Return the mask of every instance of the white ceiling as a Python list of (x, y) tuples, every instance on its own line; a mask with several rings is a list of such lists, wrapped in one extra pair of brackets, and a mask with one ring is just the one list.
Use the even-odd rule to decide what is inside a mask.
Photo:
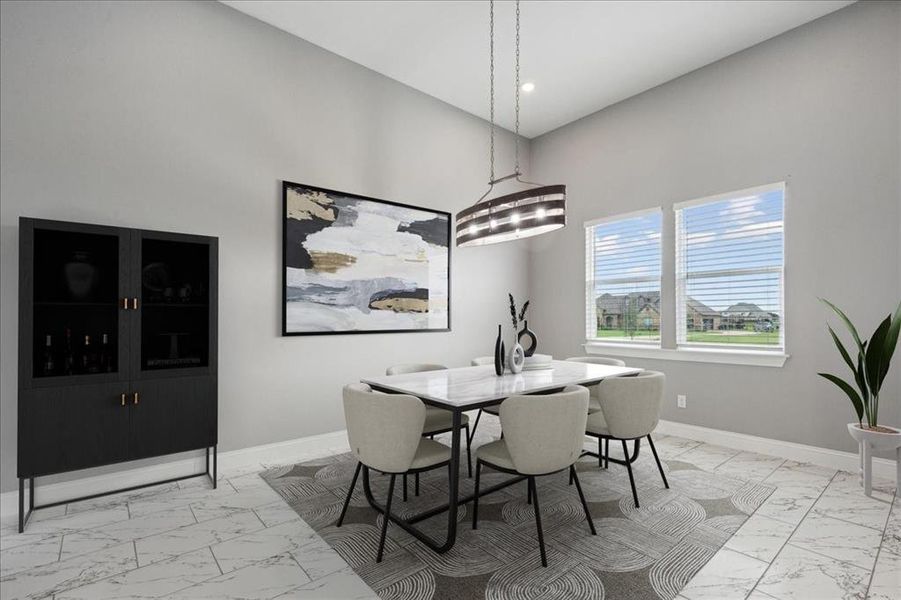
[[(537, 136), (843, 7), (852, 1), (779, 0), (771, 1), (526, 1), (521, 4), (521, 80), (535, 82), (536, 89), (521, 100), (521, 132), (527, 137)], [(245, 1), (223, 0), (227, 5), (482, 118), (488, 119), (488, 3), (483, 1)], [(507, 129), (513, 129), (513, 44), (514, 2), (498, 0), (495, 7), (497, 122)]]

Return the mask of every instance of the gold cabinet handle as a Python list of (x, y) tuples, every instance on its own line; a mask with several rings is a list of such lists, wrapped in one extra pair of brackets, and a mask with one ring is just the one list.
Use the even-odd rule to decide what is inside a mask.
[(126, 404), (126, 393), (122, 393), (121, 396), (121, 406), (123, 406), (123, 408)]
[(139, 394), (138, 392), (134, 392), (133, 395), (133, 404), (135, 405), (139, 404)]
[(126, 298), (122, 298), (122, 309), (127, 310), (128, 310), (128, 299)]
[(137, 310), (138, 308), (138, 299), (139, 298), (135, 297), (133, 298), (132, 299), (132, 309)]

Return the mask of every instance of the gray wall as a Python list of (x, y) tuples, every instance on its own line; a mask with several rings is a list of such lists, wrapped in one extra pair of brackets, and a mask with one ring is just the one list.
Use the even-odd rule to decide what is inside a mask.
[[(664, 311), (673, 323), (674, 296), (672, 203), (781, 180), (789, 182), (786, 204), (786, 336), (790, 358), (782, 369), (637, 359), (630, 362), (665, 371), (668, 377), (664, 419), (843, 450), (854, 449), (845, 427), (853, 414), (844, 394), (816, 376), (817, 371), (843, 372), (843, 365), (826, 332), (827, 310), (817, 302), (817, 295), (834, 300), (869, 334), (899, 300), (899, 103), (899, 38), (901, 3), (859, 3), (533, 140), (532, 161), (538, 181), (568, 184), (569, 225), (562, 233), (538, 238), (531, 244), (530, 273), (533, 324), (545, 349), (559, 356), (580, 353), (584, 337), (583, 221), (659, 205), (664, 208)], [(881, 413), (886, 424), (901, 425), (901, 361), (896, 356), (894, 373), (884, 391)], [(677, 393), (687, 394), (687, 410), (674, 407)], [(663, 337), (670, 346), (676, 341), (672, 325)]]
[[(15, 486), (18, 216), (28, 216), (197, 233), (220, 237), (220, 436), (222, 451), (343, 429), (340, 386), (399, 362), (424, 361), (460, 365), (492, 348), (497, 323), (504, 322), (506, 292), (525, 293), (527, 256), (523, 243), (453, 251), (453, 332), (293, 338), (280, 338), (281, 180), (286, 179), (455, 212), (481, 196), (487, 179), (487, 125), (474, 117), (214, 2), (92, 3), (3, 3), (0, 120), (2, 141), (0, 233), (0, 354), (0, 450), (3, 492)], [(499, 157), (512, 157), (512, 135), (501, 136)]]

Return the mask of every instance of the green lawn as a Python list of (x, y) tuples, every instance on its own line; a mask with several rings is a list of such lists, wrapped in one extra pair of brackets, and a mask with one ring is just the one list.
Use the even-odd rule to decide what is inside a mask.
[[(768, 333), (745, 331), (740, 332), (720, 331), (693, 331), (688, 333), (687, 342), (700, 342), (726, 344), (778, 345), (779, 341), (779, 335), (778, 331)], [(622, 329), (598, 329), (597, 338), (611, 338), (645, 340), (649, 341), (659, 339), (659, 331), (653, 330), (642, 330), (626, 332)]]
[(779, 335), (778, 331), (770, 332), (740, 332), (736, 335), (734, 332), (716, 331), (696, 332), (689, 332), (687, 335), (687, 342), (701, 342), (727, 344), (745, 344), (768, 345), (775, 345), (779, 344)]

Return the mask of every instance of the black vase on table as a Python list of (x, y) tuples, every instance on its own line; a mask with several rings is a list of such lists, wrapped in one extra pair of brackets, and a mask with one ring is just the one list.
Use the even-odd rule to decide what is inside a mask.
[[(537, 348), (537, 336), (528, 327), (528, 320), (525, 320), (523, 329), (518, 334), (518, 341), (523, 347), (525, 356), (529, 357), (533, 355)], [(528, 342), (524, 342), (524, 338), (528, 338)]]
[(495, 346), (494, 359), (494, 363), (496, 375), (500, 376), (503, 375), (505, 367), (505, 345), (502, 339), (501, 331), (502, 327), (498, 324), (498, 333)]

